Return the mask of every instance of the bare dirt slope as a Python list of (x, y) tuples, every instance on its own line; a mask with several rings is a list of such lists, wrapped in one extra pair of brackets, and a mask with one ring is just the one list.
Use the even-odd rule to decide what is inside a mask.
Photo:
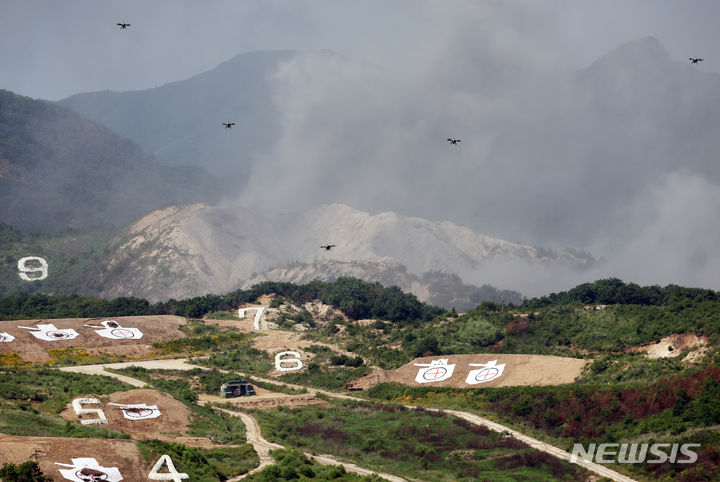
[(252, 396), (231, 398), (223, 398), (217, 395), (203, 394), (199, 394), (199, 400), (201, 404), (216, 403), (224, 404), (229, 403), (235, 407), (243, 409), (251, 409), (270, 410), (281, 405), (285, 407), (292, 407), (312, 405), (319, 406), (330, 406), (327, 402), (311, 394), (303, 394), (293, 395), (271, 391), (255, 386), (256, 395)]
[(708, 337), (705, 335), (698, 335), (691, 333), (685, 333), (683, 334), (674, 334), (663, 338), (656, 343), (649, 344), (630, 348), (626, 351), (633, 352), (645, 352), (647, 357), (653, 359), (675, 357), (686, 354), (691, 351), (697, 349), (693, 358), (698, 356), (698, 351), (702, 357), (703, 348), (708, 344)]
[[(101, 405), (88, 405), (87, 408), (101, 408), (109, 423), (102, 425), (110, 430), (130, 434), (134, 439), (147, 440), (156, 438), (162, 440), (181, 443), (192, 446), (205, 447), (214, 445), (208, 438), (186, 436), (186, 432), (191, 421), (191, 412), (184, 404), (174, 399), (168, 394), (149, 389), (139, 389), (112, 393), (108, 395), (100, 396), (89, 394), (83, 398), (96, 398), (101, 401)], [(144, 404), (157, 406), (161, 414), (158, 418), (139, 420), (131, 420), (124, 417), (121, 408), (110, 403), (123, 404)], [(98, 418), (94, 415), (77, 416), (70, 403), (60, 414), (65, 419), (76, 422), (83, 418)]]
[[(540, 355), (496, 354), (478, 354), (474, 355), (449, 355), (418, 358), (394, 370), (376, 370), (354, 382), (354, 386), (366, 389), (383, 382), (393, 382), (413, 386), (439, 386), (461, 388), (468, 388), (539, 385), (554, 385), (572, 383), (580, 374), (588, 360), (564, 357)], [(432, 381), (419, 383), (415, 380), (420, 370), (426, 368), (432, 361), (447, 359), (447, 365), (455, 365), (451, 377), (441, 381)], [(471, 370), (481, 370), (483, 366), (470, 366), (470, 364), (485, 364), (496, 360), (496, 366), (505, 365), (500, 376), (485, 382), (474, 384), (466, 384), (466, 379)]]
[[(57, 319), (0, 321), (0, 333), (7, 333), (16, 338), (12, 342), (0, 343), (0, 353), (16, 353), (25, 360), (35, 362), (45, 362), (49, 357), (46, 350), (73, 347), (86, 347), (89, 354), (104, 354), (135, 356), (143, 356), (151, 351), (151, 342), (182, 338), (186, 336), (179, 328), (187, 322), (183, 317), (167, 315), (158, 315), (154, 316), (134, 316), (122, 317)], [(113, 320), (123, 328), (138, 328), (142, 334), (141, 338), (116, 339), (106, 338), (97, 334), (95, 329), (83, 325), (102, 326), (101, 322)], [(39, 324), (52, 324), (60, 330), (71, 328), (80, 335), (73, 339), (59, 339), (47, 341), (36, 338), (30, 331), (19, 326), (35, 327)]]
[(117, 467), (125, 480), (132, 481), (147, 480), (150, 467), (147, 467), (134, 441), (130, 440), (65, 438), (57, 437), (29, 437), (0, 435), (0, 462), (8, 462), (18, 464), (29, 460), (36, 461), (44, 473), (56, 480), (65, 480), (58, 469), (67, 469), (54, 463), (72, 464), (72, 458), (95, 458), (102, 467)]

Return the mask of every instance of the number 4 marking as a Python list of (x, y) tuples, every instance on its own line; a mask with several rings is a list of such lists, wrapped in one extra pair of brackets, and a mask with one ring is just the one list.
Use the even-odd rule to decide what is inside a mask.
[[(151, 470), (148, 476), (149, 479), (154, 480), (171, 480), (175, 482), (179, 482), (183, 479), (189, 479), (189, 475), (185, 473), (178, 473), (169, 455), (165, 454), (160, 457)], [(159, 471), (164, 464), (168, 467), (168, 472), (159, 473)]]

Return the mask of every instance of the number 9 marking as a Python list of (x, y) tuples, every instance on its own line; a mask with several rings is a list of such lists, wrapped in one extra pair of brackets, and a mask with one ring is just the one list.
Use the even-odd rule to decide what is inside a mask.
[[(30, 281), (42, 280), (48, 277), (48, 264), (44, 258), (31, 256), (21, 258), (18, 262), (19, 277), (23, 280)], [(42, 273), (39, 275), (29, 276), (28, 273)], [(27, 265), (31, 262), (31, 266)], [(37, 266), (38, 262), (40, 266)]]

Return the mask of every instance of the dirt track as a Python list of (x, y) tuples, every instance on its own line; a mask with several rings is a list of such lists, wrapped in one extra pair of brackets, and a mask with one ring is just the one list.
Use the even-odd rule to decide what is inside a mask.
[[(507, 432), (518, 439), (536, 449), (566, 461), (570, 461), (571, 454), (550, 444), (541, 441), (503, 425), (470, 413), (452, 410), (434, 409), (434, 410), (460, 417), (474, 424), (484, 426), (497, 432)], [(577, 464), (590, 471), (618, 482), (630, 482), (634, 480), (600, 464), (579, 459)], [(366, 400), (348, 395), (306, 387), (309, 393), (313, 395), (321, 394), (336, 398), (348, 399), (362, 401)], [(173, 360), (156, 360), (154, 368), (161, 368), (176, 369), (184, 363), (183, 358)], [(265, 381), (299, 389), (303, 387), (297, 385), (279, 382), (275, 380), (271, 380), (254, 377), (260, 381)], [(131, 362), (120, 364), (110, 364), (114, 367), (145, 364), (150, 362)], [(181, 369), (206, 368), (187, 364)], [(96, 365), (101, 373), (108, 376), (116, 376), (108, 372), (102, 373), (102, 365)], [(70, 371), (81, 367), (66, 367), (62, 369)], [(268, 445), (276, 445), (261, 439)], [(230, 412), (241, 416), (240, 413)], [(408, 408), (415, 408), (413, 405)]]
[[(260, 465), (249, 473), (231, 480), (239, 480), (253, 473), (260, 471), (266, 466), (275, 462), (269, 454), (270, 450), (280, 449), (284, 446), (267, 441), (262, 436), (260, 428), (256, 420), (248, 414), (224, 409), (219, 410), (240, 417), (246, 426), (246, 434), (247, 442), (253, 445), (260, 458)], [(362, 475), (370, 475), (375, 474), (387, 480), (394, 482), (402, 482), (406, 480), (389, 474), (381, 473), (362, 468), (352, 463), (341, 462), (327, 455), (313, 455), (305, 452), (305, 456), (323, 465), (342, 465), (349, 472), (353, 472)]]

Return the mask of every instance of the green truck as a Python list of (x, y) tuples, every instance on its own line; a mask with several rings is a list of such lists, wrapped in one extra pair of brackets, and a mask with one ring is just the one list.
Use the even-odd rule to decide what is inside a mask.
[(244, 380), (235, 380), (223, 384), (220, 388), (220, 396), (224, 398), (231, 398), (243, 396), (248, 396), (255, 395), (256, 393), (253, 385), (248, 382)]

